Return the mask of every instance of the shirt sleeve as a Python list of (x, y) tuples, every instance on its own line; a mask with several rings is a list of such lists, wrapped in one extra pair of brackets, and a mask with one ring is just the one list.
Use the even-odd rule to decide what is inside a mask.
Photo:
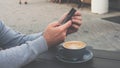
[(24, 35), (23, 39), (26, 41), (31, 41), (36, 39), (41, 36), (42, 36), (43, 32), (38, 32), (40, 33), (36, 33), (28, 35)]
[(13, 30), (7, 26), (6, 27), (2, 21), (0, 21), (0, 47), (5, 48), (3, 49), (10, 48), (16, 46), (18, 46), (26, 42), (27, 41), (31, 41), (36, 39), (41, 36), (42, 36), (42, 32), (28, 35), (23, 34), (14, 30)]
[(0, 47), (4, 48), (6, 50), (1, 50), (0, 53), (0, 68), (18, 68), (32, 61), (33, 60), (40, 54), (49, 49), (48, 48), (45, 38), (42, 35), (42, 33), (33, 34), (29, 35), (25, 35), (15, 31), (4, 25), (4, 23), (0, 21)]
[(42, 36), (38, 38), (37, 39), (32, 41), (28, 41), (24, 44), (23, 44), (20, 46), (13, 47), (5, 50), (0, 51), (0, 68), (18, 68), (32, 61), (33, 60), (40, 54), (47, 50), (48, 50), (48, 48), (45, 40), (43, 36)]

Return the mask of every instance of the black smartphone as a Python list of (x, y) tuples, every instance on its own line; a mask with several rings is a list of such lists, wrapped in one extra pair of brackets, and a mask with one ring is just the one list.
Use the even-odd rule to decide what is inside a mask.
[(66, 17), (62, 22), (62, 24), (63, 24), (70, 20), (75, 13), (76, 11), (76, 9), (72, 8), (69, 12)]

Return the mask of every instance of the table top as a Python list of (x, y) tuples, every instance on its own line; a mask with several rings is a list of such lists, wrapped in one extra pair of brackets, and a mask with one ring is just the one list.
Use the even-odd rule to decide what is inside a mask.
[(70, 63), (66, 63), (58, 61), (55, 57), (55, 51), (56, 53), (55, 49), (50, 49), (52, 50), (49, 50), (46, 52), (40, 55), (39, 58), (38, 58), (34, 61), (22, 68), (120, 68), (120, 53), (118, 52), (109, 51), (99, 50), (92, 49), (91, 51), (92, 51), (94, 55), (93, 59), (92, 59), (89, 61), (82, 63), (74, 64)]

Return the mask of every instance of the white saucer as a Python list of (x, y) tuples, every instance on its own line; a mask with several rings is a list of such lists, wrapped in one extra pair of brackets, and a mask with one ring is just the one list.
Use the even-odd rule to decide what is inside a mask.
[(62, 57), (58, 54), (57, 53), (56, 58), (60, 61), (68, 63), (81, 63), (86, 62), (92, 59), (93, 58), (93, 54), (90, 50), (86, 50), (85, 55), (84, 53), (83, 59), (75, 61), (67, 60)]

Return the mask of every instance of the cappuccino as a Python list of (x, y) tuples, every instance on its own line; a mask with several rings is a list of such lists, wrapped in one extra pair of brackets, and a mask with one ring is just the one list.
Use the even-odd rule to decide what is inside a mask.
[(84, 48), (86, 44), (84, 42), (78, 41), (68, 41), (70, 42), (65, 42), (63, 46), (68, 49), (79, 49)]
[(62, 58), (66, 60), (75, 61), (83, 59), (84, 54), (86, 51), (86, 43), (85, 43), (81, 41), (67, 41), (69, 42), (64, 42), (63, 44), (58, 50), (59, 55), (63, 57)]

